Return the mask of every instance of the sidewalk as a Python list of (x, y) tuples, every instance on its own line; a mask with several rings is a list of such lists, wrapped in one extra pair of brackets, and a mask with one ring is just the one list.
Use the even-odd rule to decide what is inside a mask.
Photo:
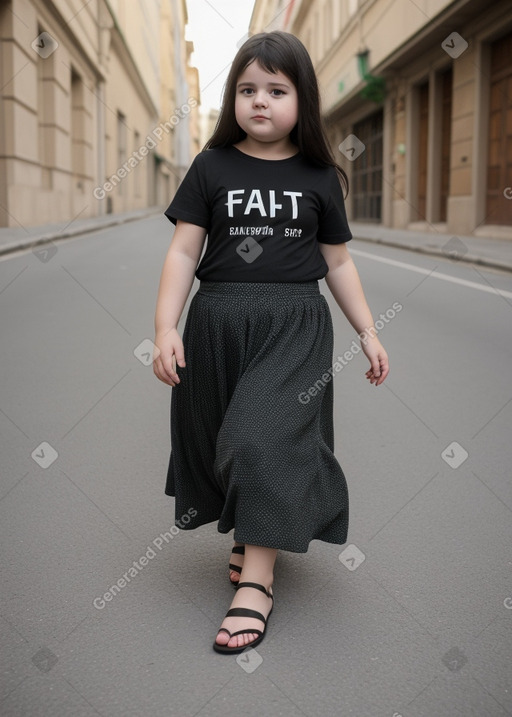
[(10, 228), (0, 227), (0, 255), (44, 244), (52, 241), (97, 231), (112, 226), (138, 220), (165, 211), (159, 207), (150, 207), (118, 214), (111, 214), (83, 219), (68, 220), (52, 224), (48, 224), (39, 226)]
[[(379, 225), (350, 221), (350, 227), (355, 239), (371, 242), (422, 253), (454, 258), (457, 260), (505, 270), (512, 271), (512, 240), (470, 236), (455, 236), (443, 233), (413, 231), (383, 227)], [(24, 228), (0, 228), (0, 255), (6, 254), (19, 250), (38, 246), (52, 241), (97, 231), (107, 227), (163, 213), (164, 207), (150, 207), (144, 209), (123, 213), (64, 222), (48, 225)]]
[(427, 254), (449, 257), (462, 261), (505, 270), (512, 271), (512, 240), (502, 239), (484, 237), (451, 235), (447, 233), (424, 232), (383, 227), (379, 225), (350, 221), (349, 224), (354, 238), (371, 242)]

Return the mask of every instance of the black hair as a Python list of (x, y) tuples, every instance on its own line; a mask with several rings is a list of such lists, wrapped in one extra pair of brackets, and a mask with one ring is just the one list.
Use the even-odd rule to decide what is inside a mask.
[(304, 157), (314, 165), (335, 167), (343, 187), (348, 194), (349, 187), (348, 178), (344, 170), (337, 164), (328, 141), (320, 108), (320, 94), (317, 79), (309, 53), (303, 44), (295, 35), (283, 31), (261, 32), (251, 37), (241, 46), (234, 59), (226, 82), (221, 110), (214, 132), (203, 148), (226, 147), (241, 141), (247, 136), (235, 120), (235, 104), (237, 80), (247, 66), (255, 60), (267, 71), (273, 73), (282, 72), (292, 81), (297, 91), (298, 99), (298, 120), (290, 135), (290, 140), (297, 146)]

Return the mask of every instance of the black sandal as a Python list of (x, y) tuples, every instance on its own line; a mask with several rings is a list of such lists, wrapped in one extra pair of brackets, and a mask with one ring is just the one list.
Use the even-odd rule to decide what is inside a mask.
[[(232, 553), (244, 555), (245, 553), (245, 545), (238, 546), (233, 546)], [(233, 571), (237, 572), (240, 576), (242, 568), (229, 562), (229, 568)], [(235, 581), (233, 581), (230, 576), (230, 581), (232, 585), (236, 588), (239, 583), (239, 579)]]
[(263, 631), (254, 628), (248, 629), (243, 629), (232, 633), (225, 628), (220, 628), (217, 632), (226, 631), (230, 637), (240, 634), (247, 633), (259, 633), (259, 636), (246, 645), (235, 647), (230, 647), (219, 644), (215, 641), (213, 645), (214, 650), (221, 653), (238, 653), (243, 651), (249, 647), (254, 647), (262, 641), (266, 633), (268, 621), (273, 609), (274, 603), (274, 597), (272, 593), (260, 584), (249, 582), (240, 582), (236, 585), (236, 589), (243, 587), (252, 587), (260, 590), (268, 596), (272, 598), (272, 606), (266, 619), (260, 612), (248, 608), (240, 607), (231, 608), (227, 613), (225, 617), (233, 616), (257, 618), (263, 622), (265, 626)]

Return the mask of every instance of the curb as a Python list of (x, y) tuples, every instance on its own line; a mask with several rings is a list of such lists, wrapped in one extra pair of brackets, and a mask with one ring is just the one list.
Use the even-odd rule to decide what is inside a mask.
[(423, 254), (437, 256), (452, 260), (452, 263), (464, 262), (470, 264), (475, 264), (508, 272), (512, 272), (512, 265), (508, 263), (469, 254), (469, 253), (455, 259), (450, 257), (446, 252), (434, 247), (425, 247), (420, 245), (404, 244), (390, 240), (385, 240), (378, 238), (370, 238), (354, 235), (354, 239), (369, 243), (378, 244), (391, 247)]
[(20, 250), (32, 248), (41, 245), (57, 240), (69, 238), (102, 230), (114, 226), (149, 217), (160, 213), (161, 209), (153, 209), (139, 215), (119, 218), (118, 215), (112, 215), (111, 219), (99, 225), (94, 225), (76, 228), (36, 237), (32, 239), (28, 238), (18, 240), (9, 244), (0, 245), (0, 256), (15, 252)]

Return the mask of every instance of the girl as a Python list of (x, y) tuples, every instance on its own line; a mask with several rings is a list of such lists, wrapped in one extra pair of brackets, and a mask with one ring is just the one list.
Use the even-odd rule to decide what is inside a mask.
[[(273, 605), (273, 571), (278, 549), (305, 553), (312, 539), (343, 545), (347, 539), (349, 507), (346, 479), (334, 453), (333, 418), (333, 326), (328, 304), (317, 283), (323, 277), (335, 300), (359, 336), (371, 368), (365, 373), (371, 384), (381, 385), (389, 371), (387, 355), (376, 335), (357, 271), (345, 245), (351, 239), (340, 181), (348, 191), (348, 180), (329, 149), (321, 118), (318, 86), (312, 62), (303, 44), (290, 33), (277, 31), (251, 36), (238, 51), (227, 79), (222, 108), (214, 134), (194, 160), (165, 214), (176, 228), (162, 271), (156, 307), (154, 374), (171, 387), (171, 451), (165, 493), (175, 497), (175, 523), (186, 530), (217, 520), (220, 534), (234, 529), (234, 554), (244, 557), (228, 565), (237, 591), (212, 647), (220, 653), (239, 652), (262, 641)], [(182, 342), (176, 328), (195, 277), (201, 282), (189, 306)], [(198, 266), (207, 233), (208, 246)]]

